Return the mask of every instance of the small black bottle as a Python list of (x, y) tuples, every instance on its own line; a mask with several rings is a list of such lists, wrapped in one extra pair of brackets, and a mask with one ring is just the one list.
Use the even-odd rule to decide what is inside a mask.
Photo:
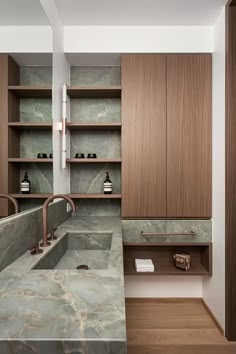
[(31, 190), (31, 183), (29, 179), (28, 180), (28, 175), (26, 171), (23, 179), (21, 182), (21, 193), (26, 194), (30, 194)]
[(104, 194), (112, 194), (112, 183), (109, 177), (109, 172), (106, 172), (106, 178), (104, 182)]

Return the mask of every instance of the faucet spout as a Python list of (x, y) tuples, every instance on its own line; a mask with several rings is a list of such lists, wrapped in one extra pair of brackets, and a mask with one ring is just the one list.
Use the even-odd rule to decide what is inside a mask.
[(64, 199), (65, 200), (71, 205), (73, 213), (74, 212), (76, 211), (76, 207), (74, 202), (73, 201), (69, 196), (61, 194), (56, 194), (58, 195), (53, 195), (48, 198), (45, 202), (43, 206), (43, 240), (41, 244), (42, 247), (46, 247), (50, 245), (50, 243), (47, 238), (48, 232), (48, 212), (47, 214), (48, 209), (48, 205), (54, 200), (58, 198)]
[(6, 194), (0, 194), (0, 198), (7, 199), (13, 204), (14, 208), (14, 212), (15, 214), (19, 213), (20, 210), (18, 202), (15, 198), (10, 195)]

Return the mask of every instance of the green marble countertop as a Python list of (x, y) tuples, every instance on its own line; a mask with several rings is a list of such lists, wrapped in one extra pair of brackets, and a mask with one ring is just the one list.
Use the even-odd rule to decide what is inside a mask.
[(126, 333), (125, 316), (122, 238), (122, 225), (119, 217), (81, 217), (73, 216), (60, 226), (57, 232), (59, 237), (67, 232), (80, 231), (104, 231), (113, 233), (113, 238), (111, 252), (111, 258), (108, 269), (83, 271), (71, 270), (32, 270), (33, 266), (43, 255), (31, 256), (29, 251), (0, 273), (0, 339), (23, 341), (40, 340), (59, 340), (92, 341), (96, 342), (101, 341), (121, 343), (120, 347), (116, 349), (116, 353), (125, 353)]

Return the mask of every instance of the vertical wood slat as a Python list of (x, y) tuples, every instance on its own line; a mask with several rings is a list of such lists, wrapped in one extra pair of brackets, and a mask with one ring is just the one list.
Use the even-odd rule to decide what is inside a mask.
[(180, 55), (168, 55), (167, 58), (167, 217), (193, 217), (210, 218), (212, 214), (212, 142), (211, 136), (212, 108), (212, 100), (211, 93), (212, 91), (211, 54), (182, 54)]
[[(19, 116), (19, 100), (13, 97), (9, 96), (8, 89), (8, 84), (12, 84), (19, 85), (19, 67), (16, 63), (11, 57), (6, 54), (0, 54), (0, 124), (0, 170), (0, 193), (8, 194), (10, 190), (9, 183), (18, 183), (18, 173), (11, 173), (11, 167), (8, 166), (8, 161), (9, 145), (11, 143), (10, 150), (16, 150), (19, 146), (19, 139), (12, 135), (12, 131), (8, 131), (8, 120), (13, 120), (13, 114), (18, 120)], [(11, 211), (11, 205), (9, 210), (8, 207), (8, 203), (6, 200), (0, 199), (0, 218), (8, 215), (9, 211)]]
[(166, 217), (166, 59), (165, 55), (149, 54), (127, 54), (122, 56), (122, 217), (141, 217), (145, 218), (158, 216), (162, 217)]
[[(0, 193), (7, 193), (8, 191), (8, 148), (8, 133), (7, 135), (8, 129), (8, 54), (0, 54), (0, 114), (0, 128), (1, 126), (0, 133)], [(0, 217), (6, 216), (8, 212), (8, 204), (6, 200), (0, 199)]]
[(236, 341), (236, 266), (236, 98), (235, 100), (236, 94), (236, 6), (226, 6), (226, 212), (225, 249), (225, 257), (226, 261), (225, 268), (225, 302), (226, 324), (225, 328), (227, 340)]

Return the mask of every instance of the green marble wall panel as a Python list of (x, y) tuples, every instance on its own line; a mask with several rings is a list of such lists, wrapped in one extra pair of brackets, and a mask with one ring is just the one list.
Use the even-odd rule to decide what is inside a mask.
[(32, 163), (28, 163), (26, 164), (21, 164), (20, 171), (19, 192), (20, 190), (20, 182), (23, 178), (24, 177), (24, 173), (27, 172), (28, 174), (29, 179), (31, 182), (31, 193), (53, 193), (53, 173), (52, 164), (48, 163), (38, 163), (36, 164)]
[(21, 85), (32, 86), (48, 86), (52, 85), (52, 67), (50, 66), (22, 66), (20, 69), (20, 83)]
[(40, 98), (34, 99), (35, 98), (32, 98), (28, 99), (20, 99), (20, 121), (25, 122), (51, 122), (52, 120), (52, 103), (51, 99), (44, 98)]
[(100, 163), (96, 164), (71, 164), (71, 176), (70, 183), (71, 193), (103, 193), (103, 185), (105, 178), (105, 172), (109, 170), (110, 178), (113, 184), (113, 193), (120, 193), (121, 189), (121, 179), (120, 164), (111, 163), (107, 164), (102, 164)]
[(43, 205), (45, 201), (45, 199), (20, 199), (19, 201), (21, 213), (23, 211), (25, 211), (30, 209), (39, 207)]
[(38, 153), (45, 153), (48, 155), (53, 152), (52, 151), (52, 135), (50, 131), (30, 131), (26, 130), (21, 132), (20, 137), (20, 157), (25, 158), (36, 158)]
[(95, 122), (121, 122), (121, 100), (118, 98), (109, 98), (111, 99), (105, 98), (101, 99), (97, 98), (85, 98), (83, 99), (70, 99), (70, 120), (73, 122), (79, 122), (83, 123), (90, 122), (90, 123)]
[[(183, 233), (183, 235), (174, 236), (158, 235), (158, 242), (168, 243), (169, 242), (212, 242), (212, 220), (122, 220), (123, 238), (124, 242), (157, 242), (157, 236), (153, 235), (142, 236), (141, 231), (147, 232), (170, 233)], [(196, 234), (192, 236), (184, 235), (184, 233), (188, 233), (192, 231)]]
[(76, 213), (80, 216), (120, 216), (121, 212), (121, 201), (117, 199), (79, 199), (75, 200), (74, 200), (76, 204), (77, 209)]
[(78, 132), (75, 131), (71, 133), (70, 147), (71, 153), (71, 157), (75, 157), (74, 156), (76, 152), (84, 153), (86, 158), (88, 153), (96, 153), (98, 158), (119, 158), (121, 155), (121, 135), (119, 131), (84, 131)]
[(116, 85), (120, 85), (121, 81), (121, 73), (120, 66), (75, 66), (71, 68), (71, 85), (92, 85), (96, 86), (100, 85), (107, 86), (111, 85), (115, 86)]

